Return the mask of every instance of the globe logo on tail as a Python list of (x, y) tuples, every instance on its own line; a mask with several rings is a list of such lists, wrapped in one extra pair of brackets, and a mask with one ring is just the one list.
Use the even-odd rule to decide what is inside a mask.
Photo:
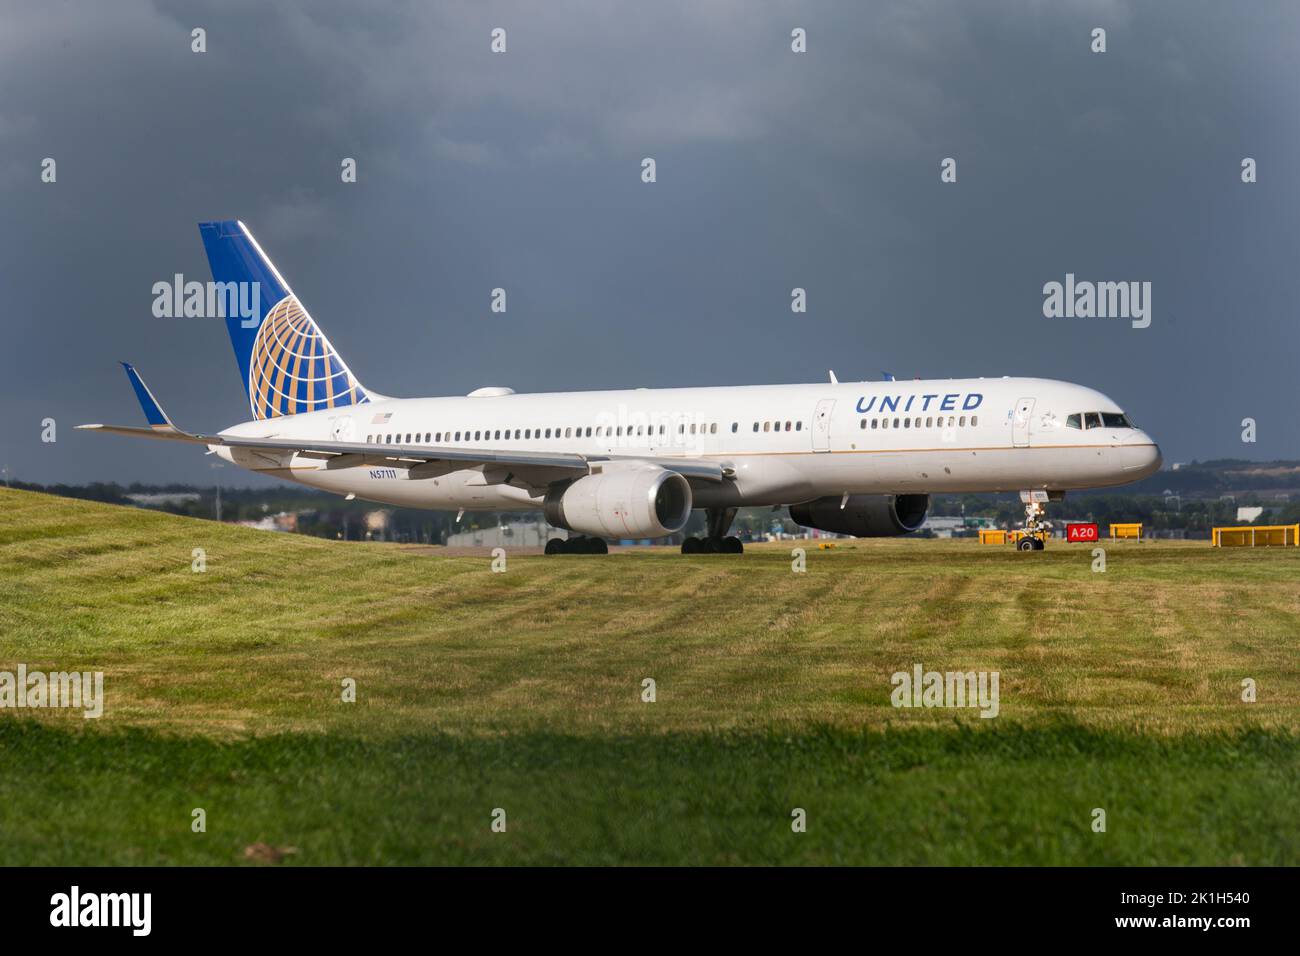
[(289, 294), (271, 309), (259, 327), (252, 349), (249, 370), (249, 395), (254, 418), (260, 420), (368, 402), (367, 394), (295, 296)]

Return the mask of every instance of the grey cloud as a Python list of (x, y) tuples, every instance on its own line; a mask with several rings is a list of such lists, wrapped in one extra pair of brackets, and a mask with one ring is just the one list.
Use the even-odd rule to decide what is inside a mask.
[[(0, 240), (0, 277), (6, 290), (0, 462), (27, 480), (213, 479), (208, 460), (182, 450), (74, 434), (64, 426), (90, 420), (135, 421), (139, 412), (114, 360), (133, 359), (178, 421), (219, 429), (248, 414), (224, 331), (217, 323), (152, 319), (150, 285), (177, 272), (207, 278), (196, 220), (230, 216), (246, 221), (363, 382), (387, 394), (457, 394), (489, 382), (529, 389), (821, 380), (829, 366), (850, 377), (1036, 374), (1085, 382), (1112, 394), (1161, 440), (1167, 457), (1294, 457), (1300, 426), (1291, 414), (1299, 279), (1293, 261), (1298, 185), (1289, 173), (1300, 146), (1293, 105), (1300, 11), (1294, 4), (953, 2), (835, 3), (414, 3), (367, 11), (352, 2), (75, 2), (5, 5), (0, 44), (0, 193), (9, 227)], [(1155, 317), (1150, 330), (1041, 317), (1041, 286), (1066, 274), (1154, 282)], [(39, 444), (39, 420), (51, 414), (61, 423), (57, 446)], [(1260, 420), (1260, 444), (1243, 447), (1238, 422), (1247, 415)], [(1260, 160), (1260, 183), (1243, 187), (1238, 164), (1248, 154)], [(492, 318), (487, 295), (507, 287), (511, 311)], [(789, 290), (808, 288), (810, 313), (791, 315)], [(41, 157), (58, 158), (59, 183), (39, 183)], [(1107, 28), (1109, 53), (1087, 52), (1092, 27)], [(957, 158), (958, 184), (939, 184), (939, 160)], [(509, 53), (489, 53), (489, 30), (507, 28)], [(658, 160), (659, 183), (640, 184), (640, 158)], [(190, 53), (191, 27), (207, 28), (209, 53)], [(808, 30), (808, 54), (789, 52), (792, 27)], [(340, 183), (342, 157), (358, 159), (358, 183)]]

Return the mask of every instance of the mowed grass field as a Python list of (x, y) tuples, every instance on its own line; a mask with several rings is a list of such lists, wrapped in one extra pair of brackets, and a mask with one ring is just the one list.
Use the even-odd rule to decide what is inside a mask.
[[(330, 542), (0, 489), (0, 670), (103, 670), (104, 717), (87, 721), (74, 711), (0, 709), (0, 863), (552, 864), (563, 863), (880, 864), (1296, 864), (1300, 854), (1300, 550), (1213, 550), (1204, 543), (1106, 544), (1106, 572), (1094, 573), (1091, 546), (1056, 544), (1027, 555), (967, 541), (860, 540), (808, 552), (806, 573), (792, 574), (790, 544), (751, 547), (745, 555), (683, 557), (673, 549), (622, 551), (603, 557), (508, 556), (505, 573), (493, 573), (489, 556), (446, 557), (403, 546)], [(999, 716), (983, 720), (975, 709), (892, 707), (891, 675), (920, 663), (926, 670), (999, 672)], [(1258, 701), (1242, 702), (1242, 679), (1256, 681)], [(191, 832), (193, 809), (206, 811), (207, 832)], [(341, 700), (344, 679), (356, 681), (356, 703)], [(806, 832), (791, 830), (794, 809), (806, 811)], [(1106, 811), (1106, 832), (1093, 832), (1094, 808)], [(204, 549), (206, 571), (192, 571), (195, 548)], [(491, 829), (495, 810), (505, 811), (506, 832)], [(645, 679), (655, 681), (655, 702), (642, 701)]]

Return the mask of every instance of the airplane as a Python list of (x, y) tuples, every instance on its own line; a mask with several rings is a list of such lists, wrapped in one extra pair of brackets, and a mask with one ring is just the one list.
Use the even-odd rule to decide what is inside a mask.
[[(148, 426), (81, 425), (80, 429), (198, 444), (239, 467), (347, 496), (399, 506), (463, 511), (542, 511), (550, 524), (574, 534), (549, 540), (545, 553), (606, 553), (608, 539), (660, 539), (682, 531), (695, 508), (705, 511), (707, 534), (683, 540), (682, 553), (742, 553), (743, 544), (728, 532), (739, 507), (786, 507), (801, 526), (863, 537), (902, 535), (921, 528), (933, 493), (1020, 492), (1032, 530), (1046, 501), (1059, 501), (1067, 491), (1120, 485), (1147, 477), (1162, 466), (1159, 446), (1114, 401), (1092, 388), (1060, 381), (1014, 377), (841, 383), (831, 371), (829, 383), (516, 394), (510, 387), (483, 386), (465, 396), (403, 399), (382, 395), (362, 385), (242, 222), (226, 219), (198, 224), (214, 281), (227, 290), (255, 283), (257, 308), (246, 317), (227, 311), (226, 321), (252, 418), (208, 436), (176, 427), (132, 365), (123, 362)], [(1018, 547), (1041, 550), (1042, 536), (1025, 535)]]

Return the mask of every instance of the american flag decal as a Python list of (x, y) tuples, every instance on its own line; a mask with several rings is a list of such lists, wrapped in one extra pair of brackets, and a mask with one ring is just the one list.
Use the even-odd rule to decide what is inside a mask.
[(383, 413), (381, 414), (377, 414), (372, 418), (371, 425), (379, 425), (386, 424), (391, 418), (391, 413)]

